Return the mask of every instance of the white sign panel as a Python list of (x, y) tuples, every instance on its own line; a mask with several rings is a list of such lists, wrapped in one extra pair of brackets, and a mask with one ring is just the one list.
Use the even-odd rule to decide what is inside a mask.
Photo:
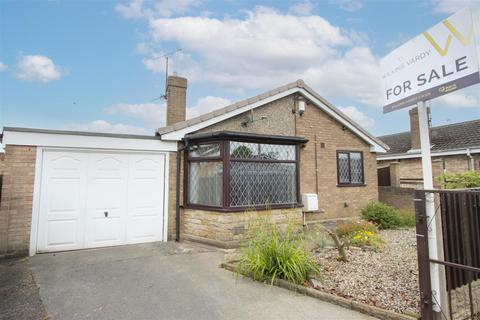
[(413, 105), (417, 102), (429, 100), (454, 91), (480, 82), (478, 55), (477, 52), (478, 32), (475, 31), (478, 18), (471, 9), (464, 9), (426, 31), (395, 50), (381, 60), (383, 91), (383, 112), (385, 113)]

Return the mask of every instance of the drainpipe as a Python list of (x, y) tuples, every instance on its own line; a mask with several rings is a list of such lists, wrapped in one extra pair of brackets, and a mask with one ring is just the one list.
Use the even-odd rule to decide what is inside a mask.
[(470, 148), (467, 148), (467, 152), (466, 154), (470, 161), (469, 164), (469, 170), (473, 170), (475, 169), (474, 165), (475, 165), (473, 156), (471, 155)]
[[(176, 234), (175, 241), (180, 241), (180, 182), (181, 162), (182, 152), (186, 149), (188, 145), (188, 141), (187, 140), (182, 148), (181, 146), (177, 151), (177, 155), (176, 160), (177, 160), (176, 173)], [(185, 140), (182, 139), (182, 141), (185, 141)]]

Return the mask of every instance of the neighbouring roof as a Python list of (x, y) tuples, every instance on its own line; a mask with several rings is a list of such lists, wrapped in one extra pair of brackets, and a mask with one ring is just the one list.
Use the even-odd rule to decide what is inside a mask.
[[(432, 127), (430, 136), (431, 138), (432, 151), (444, 151), (471, 148), (476, 148), (480, 147), (480, 119), (447, 125), (442, 126)], [(385, 155), (394, 154), (403, 154), (408, 152), (411, 148), (410, 132), (403, 132), (395, 134), (388, 135), (377, 137), (391, 148)]]
[(235, 103), (191, 119), (157, 129), (157, 134), (161, 136), (192, 127), (196, 127), (202, 123), (219, 117), (226, 118), (232, 117), (238, 114), (238, 110), (255, 104), (259, 106), (264, 99), (266, 104), (274, 97), (283, 93), (290, 92), (297, 92), (309, 94), (319, 101), (323, 108), (324, 108), (344, 121), (346, 125), (359, 132), (354, 132), (370, 144), (378, 145), (382, 152), (388, 150), (388, 146), (367, 131), (338, 109), (308, 86), (303, 80), (299, 80), (258, 95)]

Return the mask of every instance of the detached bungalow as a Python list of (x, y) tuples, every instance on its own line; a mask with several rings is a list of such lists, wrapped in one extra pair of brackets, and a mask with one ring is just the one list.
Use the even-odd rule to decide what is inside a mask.
[(0, 208), (0, 254), (47, 252), (165, 240), (176, 238), (196, 240), (223, 247), (236, 246), (249, 220), (269, 213), (280, 225), (289, 221), (313, 223), (330, 219), (334, 220), (356, 216), (363, 205), (378, 198), (376, 163), (377, 153), (387, 152), (388, 147), (354, 122), (300, 80), (192, 119), (185, 121), (187, 79), (170, 75), (167, 86), (167, 126), (158, 129), (155, 136), (140, 136), (15, 128), (3, 128), (5, 156), (0, 168), (4, 174)]

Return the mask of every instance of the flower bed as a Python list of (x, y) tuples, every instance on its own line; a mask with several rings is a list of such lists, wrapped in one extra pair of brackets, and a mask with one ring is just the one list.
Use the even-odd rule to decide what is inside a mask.
[(416, 315), (419, 295), (415, 232), (414, 229), (401, 229), (399, 230), (385, 230), (378, 232), (384, 242), (381, 250), (376, 251), (369, 249), (355, 247), (351, 246), (347, 252), (349, 262), (345, 263), (337, 260), (338, 253), (335, 248), (325, 248), (315, 253), (320, 265), (323, 280), (314, 282), (314, 287), (319, 290), (388, 310), (410, 315)]

